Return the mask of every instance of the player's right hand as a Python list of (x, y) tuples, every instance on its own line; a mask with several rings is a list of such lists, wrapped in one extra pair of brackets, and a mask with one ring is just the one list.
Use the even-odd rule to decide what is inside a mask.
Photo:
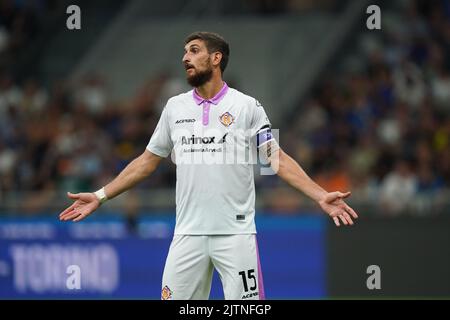
[(77, 222), (83, 219), (96, 210), (100, 206), (100, 202), (94, 193), (81, 193), (73, 194), (69, 192), (67, 194), (69, 198), (75, 200), (75, 202), (61, 213), (60, 212), (59, 219), (62, 221), (66, 221), (71, 220)]

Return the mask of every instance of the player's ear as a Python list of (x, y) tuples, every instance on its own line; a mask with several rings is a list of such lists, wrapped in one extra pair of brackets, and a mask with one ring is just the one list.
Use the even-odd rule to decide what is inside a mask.
[(216, 66), (220, 65), (220, 63), (222, 59), (222, 53), (220, 52), (214, 52), (213, 55), (212, 59), (212, 63), (215, 67)]

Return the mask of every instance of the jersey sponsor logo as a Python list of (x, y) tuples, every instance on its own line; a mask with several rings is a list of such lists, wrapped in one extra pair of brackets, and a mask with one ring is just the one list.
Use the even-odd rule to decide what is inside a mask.
[[(197, 137), (193, 135), (189, 137), (184, 135), (181, 139), (181, 141), (182, 145), (199, 144), (211, 144), (215, 143), (215, 138), (217, 137)], [(227, 132), (217, 143), (222, 144), (226, 142), (226, 138), (228, 134)]]
[(241, 299), (248, 299), (255, 296), (258, 296), (258, 292), (254, 292), (252, 293), (244, 294)]
[(183, 136), (181, 140), (182, 145), (203, 144), (208, 144), (215, 143), (215, 137), (197, 137), (194, 135), (190, 136), (192, 137)]
[(163, 300), (171, 300), (172, 298), (172, 292), (168, 286), (167, 285), (162, 289), (161, 298)]
[(222, 124), (227, 127), (231, 125), (234, 121), (234, 117), (228, 112), (226, 112), (220, 116), (219, 119)]
[(221, 144), (221, 143), (225, 143), (226, 142), (226, 138), (228, 134), (227, 132), (219, 141), (218, 143)]
[(197, 120), (193, 119), (180, 119), (176, 121), (175, 124), (188, 123), (193, 123)]

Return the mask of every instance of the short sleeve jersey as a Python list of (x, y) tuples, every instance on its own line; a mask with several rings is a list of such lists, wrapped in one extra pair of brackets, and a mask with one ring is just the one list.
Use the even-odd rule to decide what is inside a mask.
[(147, 146), (149, 151), (161, 157), (172, 155), (172, 159), (176, 164), (176, 221), (175, 234), (199, 235), (244, 234), (256, 233), (254, 218), (255, 214), (255, 191), (253, 166), (256, 162), (257, 148), (273, 139), (270, 130), (271, 125), (262, 105), (255, 99), (229, 87), (225, 82), (219, 93), (211, 99), (207, 100), (199, 96), (195, 89), (169, 99), (163, 110), (156, 128)]

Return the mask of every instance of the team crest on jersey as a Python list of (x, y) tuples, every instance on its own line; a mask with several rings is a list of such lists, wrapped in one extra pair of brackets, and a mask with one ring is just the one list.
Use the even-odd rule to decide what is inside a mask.
[(220, 122), (225, 126), (227, 127), (231, 125), (234, 121), (234, 117), (228, 112), (227, 112), (223, 114), (219, 117)]
[(162, 289), (162, 293), (161, 296), (162, 300), (171, 300), (172, 298), (172, 292), (168, 286), (167, 285)]

